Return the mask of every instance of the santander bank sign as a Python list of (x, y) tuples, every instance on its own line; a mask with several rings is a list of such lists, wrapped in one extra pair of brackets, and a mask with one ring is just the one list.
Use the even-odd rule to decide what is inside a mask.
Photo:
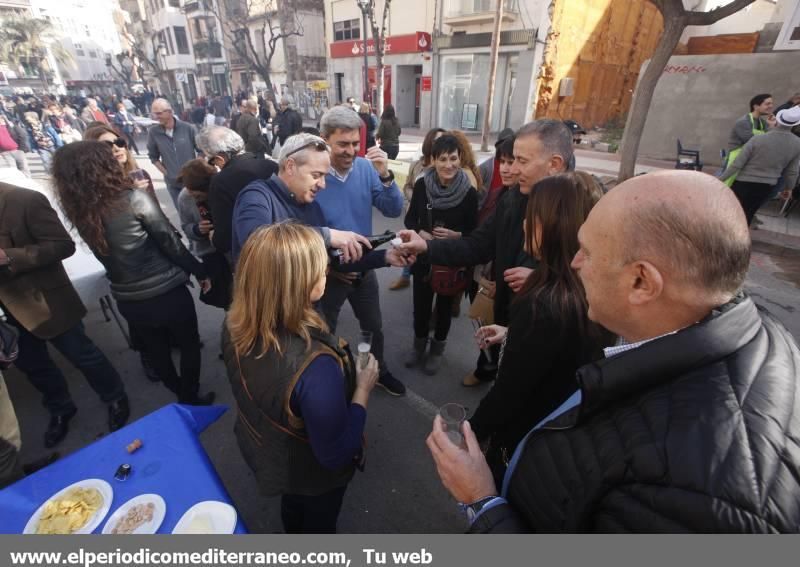
[[(431, 35), (425, 32), (417, 32), (413, 34), (386, 37), (384, 53), (387, 55), (403, 53), (419, 53), (431, 51)], [(330, 58), (363, 57), (365, 48), (364, 41), (358, 41), (347, 40), (330, 43)], [(366, 51), (367, 55), (375, 55), (375, 45), (373, 40), (369, 39), (366, 43)]]

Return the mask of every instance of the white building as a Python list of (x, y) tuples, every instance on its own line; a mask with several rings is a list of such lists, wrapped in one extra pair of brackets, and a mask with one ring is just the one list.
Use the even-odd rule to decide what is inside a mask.
[(64, 47), (72, 55), (72, 62), (58, 64), (58, 68), (69, 92), (89, 91), (100, 92), (109, 92), (114, 82), (111, 73), (106, 64), (106, 55), (119, 53), (122, 48), (117, 26), (114, 20), (114, 13), (120, 10), (118, 0), (32, 0), (34, 14), (51, 22)]
[(197, 96), (195, 57), (188, 29), (188, 21), (184, 13), (181, 0), (146, 0), (145, 5), (151, 32), (151, 42), (155, 47), (154, 55), (157, 59), (157, 63), (162, 72), (162, 93), (171, 97), (173, 102), (182, 107), (189, 105)]
[(216, 94), (231, 94), (230, 83), (228, 78), (230, 70), (224, 45), (224, 37), (221, 25), (215, 14), (219, 9), (216, 0), (190, 0), (185, 2), (183, 9), (186, 16), (192, 44), (196, 66), (196, 73), (195, 78), (198, 93), (203, 96), (212, 96)]

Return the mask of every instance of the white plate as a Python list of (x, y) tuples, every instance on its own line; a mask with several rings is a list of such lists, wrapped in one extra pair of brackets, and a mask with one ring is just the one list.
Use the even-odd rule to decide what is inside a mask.
[(40, 505), (28, 521), (24, 529), (23, 534), (35, 534), (39, 519), (43, 512), (47, 502), (63, 496), (68, 491), (74, 488), (81, 488), (86, 489), (93, 488), (99, 491), (103, 501), (101, 506), (83, 527), (73, 533), (76, 534), (91, 534), (103, 520), (108, 513), (113, 499), (113, 490), (110, 484), (103, 480), (99, 479), (87, 479), (72, 484), (64, 488), (53, 495)]
[(129, 500), (117, 509), (107, 520), (101, 534), (110, 535), (118, 522), (123, 518), (132, 507), (142, 504), (153, 503), (155, 507), (152, 520), (139, 526), (133, 533), (133, 535), (149, 534), (155, 534), (164, 520), (166, 509), (166, 504), (163, 498), (156, 494), (142, 494)]
[[(236, 526), (237, 516), (236, 510), (230, 505), (219, 501), (203, 501), (192, 506), (180, 519), (173, 530), (173, 534), (207, 533), (214, 534), (233, 534)], [(207, 531), (192, 531), (192, 525), (196, 518), (198, 522), (194, 527), (202, 526)]]

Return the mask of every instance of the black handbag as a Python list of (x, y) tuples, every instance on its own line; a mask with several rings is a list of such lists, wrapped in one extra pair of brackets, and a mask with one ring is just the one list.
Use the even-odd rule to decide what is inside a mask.
[(216, 251), (202, 257), (202, 262), (211, 281), (211, 289), (207, 292), (200, 291), (199, 299), (204, 303), (218, 308), (227, 309), (230, 305), (232, 298), (233, 277), (231, 269), (226, 257), (221, 253)]

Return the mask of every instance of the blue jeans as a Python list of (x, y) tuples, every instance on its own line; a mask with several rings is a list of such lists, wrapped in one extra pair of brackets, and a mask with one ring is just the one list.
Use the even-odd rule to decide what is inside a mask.
[(68, 360), (83, 373), (92, 388), (104, 403), (110, 403), (122, 399), (125, 395), (124, 386), (118, 373), (107, 358), (85, 333), (84, 325), (81, 321), (71, 329), (47, 341), (36, 337), (9, 316), (9, 321), (19, 329), (19, 355), (14, 365), (25, 373), (32, 384), (42, 395), (43, 404), (52, 415), (64, 415), (72, 412), (76, 407), (70, 395), (66, 379), (49, 355), (47, 345), (48, 341)]

